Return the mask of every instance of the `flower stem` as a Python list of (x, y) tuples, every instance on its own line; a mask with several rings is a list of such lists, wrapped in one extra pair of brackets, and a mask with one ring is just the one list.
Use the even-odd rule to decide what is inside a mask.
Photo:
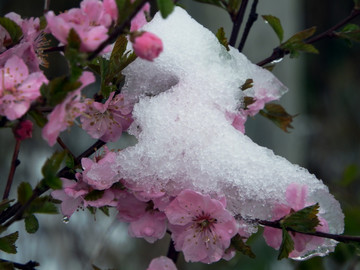
[(18, 156), (20, 148), (21, 140), (17, 139), (16, 138), (16, 142), (14, 152), (12, 158), (10, 171), (8, 177), (6, 187), (3, 196), (3, 200), (7, 199), (9, 195), (13, 180), (16, 168), (19, 165)]
[(39, 264), (39, 263), (32, 261), (27, 262), (26, 264), (22, 264), (9, 261), (2, 259), (0, 259), (0, 262), (9, 263), (13, 263), (11, 264), (15, 267), (14, 268), (25, 270), (35, 270), (35, 267), (40, 265)]

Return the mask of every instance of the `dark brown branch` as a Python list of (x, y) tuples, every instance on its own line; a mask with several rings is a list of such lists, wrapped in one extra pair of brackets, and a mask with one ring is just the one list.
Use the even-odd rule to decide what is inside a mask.
[(1, 259), (0, 258), (0, 262), (11, 263), (12, 263), (15, 268), (25, 270), (36, 270), (35, 267), (39, 266), (39, 263), (32, 261), (27, 262), (26, 264), (22, 264), (9, 261)]
[(44, 49), (43, 52), (43, 53), (58, 52), (64, 52), (65, 48), (65, 46), (55, 46), (57, 47), (52, 47)]
[[(347, 17), (332, 27), (316, 36), (305, 41), (305, 43), (310, 44), (314, 43), (318, 41), (326, 38), (330, 38), (334, 37), (334, 31), (343, 26), (355, 18), (360, 15), (360, 10), (356, 9), (353, 9), (348, 17)], [(256, 64), (262, 66), (263, 66), (276, 60), (280, 59), (286, 55), (289, 54), (289, 51), (276, 47), (273, 51), (272, 55)]]
[(179, 252), (175, 250), (174, 244), (173, 240), (170, 240), (167, 256), (169, 258), (174, 262), (175, 265), (176, 263), (178, 258)]
[(142, 0), (140, 4), (135, 8), (128, 18), (117, 27), (114, 30), (106, 40), (99, 45), (99, 47), (88, 56), (88, 61), (90, 61), (96, 57), (105, 47), (115, 42), (117, 37), (123, 33), (124, 29), (130, 25), (131, 21), (147, 2), (149, 0)]
[(75, 159), (75, 156), (73, 154), (62, 140), (59, 136), (57, 139), (58, 144), (65, 150)]
[(239, 32), (244, 16), (248, 2), (248, 0), (242, 0), (241, 5), (238, 12), (236, 16), (233, 20), (233, 26), (229, 42), (229, 45), (234, 47), (236, 43), (236, 42)]
[(242, 51), (251, 28), (254, 23), (257, 19), (258, 18), (258, 14), (256, 13), (257, 3), (258, 5), (258, 0), (254, 0), (252, 5), (249, 17), (245, 27), (244, 32), (241, 39), (238, 49), (240, 52)]
[(3, 196), (3, 200), (8, 198), (12, 184), (16, 168), (19, 165), (18, 156), (20, 148), (21, 141), (20, 139), (16, 139), (16, 142), (13, 154), (11, 163), (11, 167), (9, 173), (5, 190)]
[[(308, 233), (300, 232), (290, 228), (286, 228), (286, 230), (298, 233), (314, 236), (331, 239), (335, 240), (339, 242), (347, 243), (352, 242), (359, 242), (360, 244), (360, 237), (358, 236), (339, 235), (321, 232), (317, 231), (312, 233)], [(283, 229), (280, 225), (279, 221), (273, 221), (257, 220), (258, 223), (264, 226), (273, 227), (271, 228)]]

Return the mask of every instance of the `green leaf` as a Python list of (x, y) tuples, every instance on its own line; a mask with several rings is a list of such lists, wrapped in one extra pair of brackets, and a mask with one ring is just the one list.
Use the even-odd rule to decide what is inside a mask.
[(26, 182), (22, 182), (18, 187), (17, 191), (18, 195), (18, 201), (23, 205), (30, 199), (33, 193), (33, 192), (32, 188), (30, 184)]
[(283, 28), (280, 21), (277, 17), (270, 15), (263, 15), (262, 17), (265, 21), (266, 22), (270, 25), (275, 32), (279, 39), (280, 43), (282, 42), (284, 33)]
[(222, 27), (220, 28), (219, 28), (216, 34), (216, 36), (220, 43), (221, 44), (225, 47), (228, 52), (230, 49), (228, 45), (228, 41), (226, 37), (225, 32), (223, 27)]
[(81, 40), (79, 36), (74, 29), (70, 29), (67, 39), (68, 44), (67, 44), (65, 52), (65, 56), (69, 62), (70, 66), (70, 72), (69, 81), (72, 82), (76, 82), (80, 77), (83, 71), (83, 67), (84, 65), (85, 67), (86, 63), (87, 54), (80, 51)]
[(311, 44), (307, 44), (304, 40), (310, 37), (315, 34), (316, 28), (317, 27), (311, 27), (311, 28), (301, 31), (292, 36), (292, 37), (280, 45), (279, 47), (284, 50), (289, 52), (291, 58), (294, 58), (298, 56), (300, 51), (301, 52), (314, 53), (319, 53), (317, 49)]
[(247, 79), (244, 84), (240, 87), (243, 92), (245, 90), (253, 87), (253, 80), (251, 79)]
[(98, 208), (107, 216), (111, 215), (109, 213), (109, 207), (108, 206), (105, 206)]
[(4, 199), (4, 200), (0, 202), (0, 212), (4, 211), (6, 209), (10, 206), (10, 203), (14, 201), (14, 199), (10, 200), (8, 199)]
[(319, 217), (318, 219), (317, 215), (319, 211), (319, 205), (317, 202), (316, 204), (304, 208), (298, 211), (291, 213), (284, 218), (281, 222), (285, 228), (290, 228), (296, 231), (301, 232), (308, 233), (312, 233), (316, 231), (316, 227), (320, 224)]
[(280, 260), (284, 258), (288, 258), (289, 254), (294, 250), (294, 244), (293, 240), (290, 235), (285, 228), (282, 228), (282, 242), (279, 251), (278, 260)]
[(360, 8), (360, 0), (354, 0), (354, 5), (355, 3), (354, 8), (355, 10), (359, 10)]
[(346, 187), (353, 183), (356, 179), (360, 180), (360, 168), (359, 166), (355, 164), (351, 164), (344, 169), (343, 175), (340, 184), (341, 182), (341, 185)]
[(104, 190), (94, 190), (85, 195), (84, 199), (88, 201), (95, 201), (101, 198), (102, 198), (103, 194), (104, 194)]
[(15, 270), (14, 266), (12, 262), (0, 262), (0, 269), (3, 270)]
[(158, 9), (160, 10), (161, 15), (163, 18), (167, 18), (172, 12), (174, 9), (174, 4), (172, 0), (156, 0)]
[(285, 110), (281, 105), (272, 103), (267, 103), (269, 104), (266, 104), (263, 110), (260, 110), (260, 114), (266, 118), (270, 120), (283, 130), (283, 131), (288, 132), (288, 128), (293, 128), (291, 124), (293, 120), (293, 118), (297, 116), (288, 114)]
[(243, 240), (241, 236), (238, 233), (236, 236), (231, 239), (231, 246), (235, 248), (238, 251), (251, 258), (255, 258), (256, 256), (252, 251), (250, 247), (251, 246), (246, 245)]
[(360, 42), (360, 26), (359, 26), (355, 24), (348, 24), (339, 32), (335, 32), (335, 35), (340, 38), (342, 38), (346, 40), (351, 44), (351, 41), (358, 42)]
[(16, 248), (15, 243), (18, 238), (19, 235), (17, 231), (4, 237), (0, 238), (0, 250), (1, 250), (8, 253), (15, 254), (17, 253), (17, 249)]
[(36, 199), (32, 201), (27, 211), (29, 213), (52, 214), (58, 214), (58, 210), (56, 205), (51, 201), (53, 199), (52, 198), (48, 196), (44, 196), (42, 197), (36, 198)]
[(37, 219), (34, 215), (30, 215), (26, 217), (24, 221), (25, 221), (25, 228), (28, 233), (34, 233), (38, 230), (39, 226), (39, 223)]
[(44, 183), (48, 186), (53, 189), (61, 189), (62, 187), (62, 181), (57, 177), (57, 173), (59, 169), (67, 154), (65, 150), (61, 152), (55, 152), (45, 163), (42, 168), (42, 173), (44, 177)]
[(65, 163), (66, 167), (71, 168), (69, 169), (74, 169), (75, 167), (75, 162), (74, 157), (70, 154), (68, 154), (65, 159)]
[[(39, 127), (44, 127), (48, 120), (47, 119), (41, 112), (35, 110), (31, 110), (30, 109), (29, 114), (34, 120)], [(45, 87), (47, 87), (43, 84), (40, 89), (41, 92), (41, 88)]]
[(234, 15), (238, 14), (241, 4), (242, 0), (229, 0), (227, 8), (227, 10), (230, 15)]
[(12, 43), (8, 44), (4, 44), (5, 46), (14, 45), (18, 43), (20, 39), (23, 35), (23, 33), (20, 26), (10, 19), (5, 17), (0, 17), (0, 25), (4, 27), (6, 29), (10, 36), (12, 41)]

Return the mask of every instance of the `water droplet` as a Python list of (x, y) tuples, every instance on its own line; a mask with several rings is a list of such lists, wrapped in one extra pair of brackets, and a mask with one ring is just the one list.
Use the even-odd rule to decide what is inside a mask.
[(64, 216), (63, 219), (63, 223), (68, 224), (70, 220), (71, 219), (67, 216)]
[(275, 64), (281, 62), (283, 59), (283, 57), (272, 61), (270, 64)]

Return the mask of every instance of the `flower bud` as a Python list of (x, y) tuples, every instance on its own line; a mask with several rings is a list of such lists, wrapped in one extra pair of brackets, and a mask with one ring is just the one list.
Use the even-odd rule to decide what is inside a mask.
[(33, 123), (29, 120), (23, 120), (25, 121), (21, 121), (14, 130), (14, 134), (17, 140), (24, 140), (28, 138), (31, 138), (32, 136)]
[(132, 38), (133, 48), (136, 55), (141, 58), (145, 59), (149, 61), (153, 61), (163, 50), (163, 45), (161, 39), (160, 39), (155, 35), (151, 33), (147, 32), (144, 32), (140, 35), (136, 36)]

